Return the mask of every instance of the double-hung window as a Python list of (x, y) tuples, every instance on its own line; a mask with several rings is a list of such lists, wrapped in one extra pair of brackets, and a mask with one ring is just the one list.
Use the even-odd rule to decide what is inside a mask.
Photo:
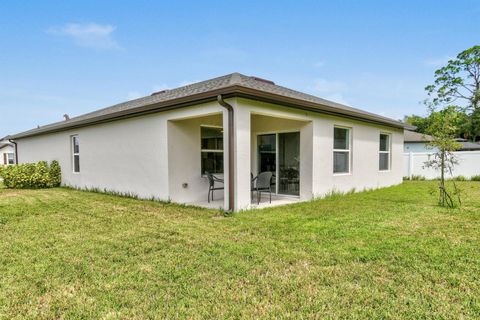
[(73, 172), (75, 173), (79, 173), (80, 171), (80, 156), (79, 143), (79, 139), (78, 135), (73, 135), (75, 136), (71, 136), (71, 144), (72, 158)]
[(379, 142), (379, 170), (382, 171), (386, 171), (390, 170), (391, 148), (390, 135), (388, 134), (381, 133), (380, 135)]
[(11, 165), (15, 164), (14, 153), (7, 153), (7, 157), (6, 155), (7, 160), (7, 164)]
[(201, 126), (201, 174), (203, 175), (207, 172), (214, 174), (224, 173), (223, 158), (223, 129), (219, 127), (213, 127)]
[(334, 135), (333, 158), (333, 174), (341, 174), (350, 173), (351, 163), (351, 129), (349, 128), (338, 127), (334, 127)]

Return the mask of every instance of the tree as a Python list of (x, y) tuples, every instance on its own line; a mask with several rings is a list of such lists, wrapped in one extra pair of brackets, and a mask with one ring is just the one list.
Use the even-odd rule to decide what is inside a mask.
[(447, 65), (435, 71), (435, 77), (434, 84), (430, 85), (425, 88), (431, 98), (431, 103), (436, 106), (451, 106), (455, 105), (458, 109), (463, 110), (468, 116), (468, 121), (465, 127), (468, 131), (468, 138), (474, 141), (480, 134), (480, 46), (477, 45), (458, 54), (456, 58), (449, 60)]
[[(434, 120), (437, 116), (437, 113), (442, 111), (436, 111), (434, 107), (431, 111), (429, 107), (430, 113), (428, 116), (424, 117), (413, 114), (409, 116), (405, 116), (403, 121), (406, 123), (416, 127), (416, 131), (420, 133), (427, 134), (428, 129), (432, 124)], [(457, 118), (458, 118), (456, 131), (455, 132), (455, 136), (458, 137), (465, 134), (468, 129), (467, 124), (468, 126), (469, 117), (462, 111), (455, 107), (450, 107), (450, 112), (455, 113)]]
[(405, 116), (403, 121), (406, 123), (416, 127), (416, 131), (420, 133), (426, 134), (427, 129), (430, 124), (430, 120), (428, 117), (424, 117), (413, 114), (409, 116)]
[(453, 152), (461, 148), (461, 144), (455, 141), (459, 123), (462, 119), (454, 106), (450, 106), (440, 111), (436, 111), (434, 107), (430, 105), (430, 116), (429, 114), (430, 123), (425, 133), (431, 135), (433, 139), (429, 144), (430, 147), (435, 148), (436, 152), (433, 154), (433, 158), (425, 162), (425, 166), (435, 169), (440, 171), (439, 192), (439, 197), (438, 202), (440, 206), (455, 207), (454, 195), (457, 198), (458, 204), (461, 204), (460, 194), (454, 181), (452, 181), (453, 185), (453, 191), (448, 190), (445, 183), (445, 179), (446, 173), (453, 177), (453, 168), (459, 162)]
[(474, 143), (477, 139), (477, 137), (480, 137), (480, 108), (473, 110), (470, 114), (470, 115), (464, 123), (464, 128), (465, 126), (466, 131), (468, 131), (469, 135)]

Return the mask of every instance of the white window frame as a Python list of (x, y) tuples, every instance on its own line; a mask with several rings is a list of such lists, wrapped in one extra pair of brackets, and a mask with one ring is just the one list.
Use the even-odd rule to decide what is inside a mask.
[[(349, 175), (351, 175), (352, 171), (352, 136), (353, 136), (351, 127), (342, 126), (338, 125), (335, 125), (332, 131), (332, 139), (333, 149), (332, 156), (333, 154), (332, 171), (334, 176)], [(334, 164), (335, 152), (341, 152), (343, 153), (347, 152), (348, 154), (348, 172), (334, 172), (335, 166), (334, 168)], [(348, 149), (336, 149), (334, 148), (335, 142), (334, 138), (335, 139), (334, 135), (335, 129), (343, 129), (348, 130)]]
[[(74, 135), (70, 136), (71, 145), (72, 163), (72, 173), (77, 174), (79, 174), (81, 171), (80, 164), (79, 166), (79, 170), (77, 171), (75, 171), (75, 156), (79, 156), (78, 157), (80, 163), (80, 149), (79, 136), (77, 135)], [(77, 139), (79, 147), (79, 148), (78, 152), (75, 152), (74, 143), (74, 139)]]
[[(204, 128), (211, 128), (220, 129), (224, 130), (222, 126), (208, 125), (200, 125), (200, 161), (202, 161), (202, 154), (207, 152), (212, 153), (220, 153), (224, 154), (225, 145), (225, 141), (222, 141), (223, 150), (215, 149), (202, 149), (202, 140), (201, 129)], [(211, 174), (219, 175), (223, 175), (225, 171), (225, 165), (224, 163), (224, 168), (222, 173), (213, 173)], [(205, 175), (202, 171), (200, 175), (205, 176)], [(202, 167), (202, 165), (200, 162), (200, 167)]]
[[(14, 165), (15, 163), (15, 154), (11, 152), (7, 153), (6, 152), (7, 161), (7, 165)], [(10, 163), (10, 155), (11, 157), (12, 163)]]
[[(378, 170), (381, 172), (387, 172), (391, 170), (391, 133), (385, 132), (380, 132), (378, 138), (379, 136), (379, 149), (378, 166)], [(388, 154), (388, 169), (380, 169), (380, 154)], [(388, 150), (386, 151), (381, 151), (380, 148), (381, 135), (384, 135), (388, 137), (387, 146)]]

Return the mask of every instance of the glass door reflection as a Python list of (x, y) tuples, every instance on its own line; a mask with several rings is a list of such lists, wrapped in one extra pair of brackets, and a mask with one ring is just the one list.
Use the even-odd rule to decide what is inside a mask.
[(278, 194), (295, 195), (299, 195), (300, 181), (299, 169), (300, 161), (299, 157), (300, 155), (300, 132), (293, 132), (289, 133), (278, 133), (278, 181), (279, 185), (278, 190)]

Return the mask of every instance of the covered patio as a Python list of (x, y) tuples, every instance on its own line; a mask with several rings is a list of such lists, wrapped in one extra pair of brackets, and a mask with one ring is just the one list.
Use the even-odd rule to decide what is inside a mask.
[[(249, 112), (245, 115), (236, 113), (236, 117), (246, 116), (246, 121), (236, 121), (234, 130), (235, 142), (235, 200), (237, 209), (262, 208), (299, 202), (303, 198), (308, 198), (310, 189), (308, 173), (311, 169), (311, 148), (306, 148), (312, 140), (311, 122), (267, 113)], [(170, 196), (172, 201), (191, 205), (216, 209), (228, 208), (228, 168), (227, 145), (226, 114), (222, 111), (186, 118), (170, 120), (168, 124), (169, 153), (169, 176)], [(271, 172), (270, 187), (263, 190), (259, 199), (256, 190), (257, 184), (256, 177), (265, 172)], [(213, 201), (207, 199), (213, 187)], [(212, 184), (208, 177), (210, 173), (215, 180)]]

